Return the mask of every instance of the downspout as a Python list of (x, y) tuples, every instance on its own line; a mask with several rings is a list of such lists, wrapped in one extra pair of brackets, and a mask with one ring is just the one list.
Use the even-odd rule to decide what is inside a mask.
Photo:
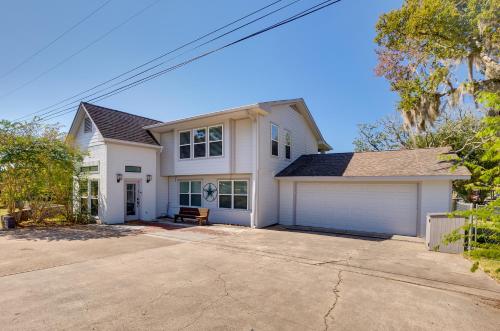
[(257, 227), (258, 221), (258, 203), (259, 179), (258, 175), (259, 171), (259, 149), (260, 143), (259, 130), (259, 126), (260, 122), (258, 114), (251, 114), (249, 111), (249, 116), (253, 121), (254, 131), (253, 129), (254, 137), (253, 142), (255, 143), (254, 154), (254, 158), (252, 176), (252, 185), (253, 183), (252, 192), (252, 208), (251, 227), (253, 228)]

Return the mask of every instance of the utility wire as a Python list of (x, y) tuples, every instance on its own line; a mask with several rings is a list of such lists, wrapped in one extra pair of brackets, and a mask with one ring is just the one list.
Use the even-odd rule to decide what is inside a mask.
[(155, 0), (132, 15), (100, 36), (67, 57), (53, 66), (46, 70), (19, 86), (0, 96), (0, 100), (6, 97), (31, 84), (47, 74), (70, 60), (81, 53), (100, 41), (138, 16), (161, 1), (162, 0)]
[[(78, 98), (80, 96), (86, 93), (108, 84), (128, 74), (146, 66), (154, 62), (191, 45), (233, 25), (266, 9), (284, 0), (277, 0), (248, 14), (207, 33), (179, 46), (143, 63), (105, 81), (83, 91), (62, 100), (56, 103), (33, 112), (18, 118), (14, 121), (17, 121), (42, 112), (47, 110), (51, 110), (41, 114), (38, 116), (44, 116), (59, 109), (66, 107), (71, 104), (78, 103), (81, 99), (86, 97)], [(159, 66), (176, 58), (174, 57), (152, 67), (147, 71), (152, 70)], [(75, 98), (79, 99), (77, 100), (63, 105), (57, 108), (51, 109), (64, 103)], [(244, 26), (232, 30), (231, 33), (242, 27)], [(129, 77), (130, 79), (136, 77), (136, 75)], [(188, 51), (190, 51), (197, 48), (193, 48)], [(292, 2), (294, 3), (301, 0), (299, 0)], [(114, 84), (108, 88), (115, 86)], [(252, 23), (256, 21), (257, 20), (253, 20)], [(184, 52), (180, 55), (186, 54)], [(139, 74), (145, 73), (143, 71)], [(220, 35), (217, 39), (221, 37)], [(290, 4), (285, 7), (288, 7)], [(228, 33), (223, 34), (227, 35)], [(201, 45), (197, 47), (203, 46)], [(103, 91), (101, 90), (97, 92)]]
[[(155, 69), (160, 66), (188, 53), (200, 48), (221, 38), (225, 36), (243, 28), (251, 24), (263, 19), (296, 3), (302, 0), (296, 0), (291, 2), (268, 13), (254, 19), (231, 30), (221, 34), (180, 54), (170, 58), (167, 60), (155, 65), (135, 74), (117, 82), (109, 86), (82, 97), (75, 101), (70, 102), (46, 112), (45, 112), (37, 116), (43, 117), (56, 112), (57, 110), (65, 108), (70, 105), (78, 104), (81, 99), (85, 99), (91, 97), (116, 86), (121, 84)], [(169, 54), (173, 52), (172, 51), (164, 54)], [(234, 23), (242, 19), (232, 22)], [(176, 50), (181, 48), (178, 47)], [(214, 31), (221, 30), (218, 29)], [(80, 93), (80, 95), (84, 93)]]
[[(206, 52), (182, 62), (163, 70), (157, 72), (153, 74), (109, 92), (86, 101), (87, 102), (91, 102), (100, 101), (139, 85), (172, 71), (219, 51), (237, 44), (284, 25), (309, 15), (341, 1), (342, 0), (327, 0), (320, 3), (283, 20), (258, 31), (226, 44), (222, 46)], [(76, 110), (71, 107), (50, 116), (44, 118), (40, 118), (41, 121), (49, 120), (69, 113)]]
[(8, 76), (24, 65), (30, 61), (35, 57), (50, 47), (66, 35), (75, 29), (103, 8), (113, 0), (107, 0), (79, 21), (63, 32), (50, 42), (41, 48), (36, 51), (12, 68), (8, 70), (0, 75), (0, 79)]

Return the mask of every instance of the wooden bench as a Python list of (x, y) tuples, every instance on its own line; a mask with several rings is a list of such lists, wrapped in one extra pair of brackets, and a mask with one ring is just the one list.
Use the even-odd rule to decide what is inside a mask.
[(199, 225), (207, 224), (208, 222), (209, 210), (208, 208), (200, 208), (184, 207), (180, 207), (179, 213), (174, 215), (174, 223), (176, 222), (179, 217), (183, 222), (185, 217), (186, 218), (191, 219), (195, 219), (198, 221)]

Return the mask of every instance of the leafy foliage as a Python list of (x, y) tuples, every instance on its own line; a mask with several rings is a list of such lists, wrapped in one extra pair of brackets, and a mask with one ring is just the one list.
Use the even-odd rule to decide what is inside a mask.
[(389, 80), (392, 90), (396, 91), (400, 97), (398, 108), (404, 117), (406, 126), (425, 129), (437, 119), (444, 105), (456, 106), (464, 95), (469, 95), (476, 99), (481, 91), (497, 93), (500, 89), (500, 65), (498, 61), (500, 38), (498, 23), (500, 19), (500, 0), (406, 0), (401, 8), (382, 15), (376, 25), (377, 35), (375, 40), (379, 46), (377, 52), (379, 60), (375, 73)]
[(73, 191), (74, 179), (77, 174), (77, 164), (82, 161), (82, 153), (77, 149), (66, 143), (58, 127), (45, 125), (35, 121), (22, 123), (5, 121), (0, 121), (0, 183), (1, 187), (0, 198), (6, 205), (10, 214), (15, 214), (15, 210), (21, 210), (26, 203), (30, 207), (32, 221), (39, 222), (49, 215), (49, 209), (56, 205), (63, 206), (65, 215), (69, 218), (73, 216)]

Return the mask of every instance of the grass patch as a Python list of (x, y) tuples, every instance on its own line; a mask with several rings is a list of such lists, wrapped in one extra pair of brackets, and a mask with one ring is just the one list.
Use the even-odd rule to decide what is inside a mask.
[(467, 257), (474, 263), (470, 271), (475, 272), (479, 268), (496, 280), (498, 282), (500, 282), (500, 260), (493, 258), (480, 257), (472, 256), (468, 255)]

